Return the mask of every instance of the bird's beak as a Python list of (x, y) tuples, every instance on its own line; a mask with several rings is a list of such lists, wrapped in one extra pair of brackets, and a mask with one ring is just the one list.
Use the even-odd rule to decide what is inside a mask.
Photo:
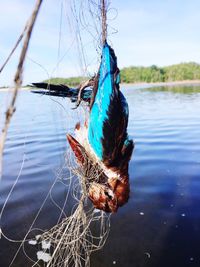
[(70, 145), (77, 159), (80, 164), (84, 164), (86, 155), (86, 152), (83, 146), (74, 138), (69, 134), (67, 134), (67, 138)]

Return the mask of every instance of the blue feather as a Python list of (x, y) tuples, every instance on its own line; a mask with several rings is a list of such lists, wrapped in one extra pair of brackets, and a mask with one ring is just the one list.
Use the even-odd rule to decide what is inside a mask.
[(110, 103), (110, 99), (113, 92), (112, 79), (113, 72), (111, 74), (110, 49), (109, 47), (106, 43), (104, 47), (103, 47), (101, 64), (100, 67), (100, 72), (98, 85), (98, 89), (90, 114), (89, 124), (88, 131), (88, 136), (89, 142), (97, 156), (102, 160), (103, 154), (103, 149), (101, 141), (103, 137), (103, 125), (104, 121), (109, 118), (108, 117), (107, 113)]

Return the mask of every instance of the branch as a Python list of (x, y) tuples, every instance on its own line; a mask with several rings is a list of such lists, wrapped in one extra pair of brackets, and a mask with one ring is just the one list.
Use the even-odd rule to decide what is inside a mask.
[(3, 127), (2, 132), (0, 136), (0, 179), (2, 175), (2, 170), (3, 152), (7, 134), (10, 122), (13, 115), (16, 109), (15, 104), (17, 97), (20, 86), (21, 87), (22, 83), (22, 79), (23, 67), (31, 36), (34, 25), (42, 2), (42, 0), (37, 0), (32, 14), (27, 24), (26, 34), (25, 38), (21, 52), (17, 69), (14, 79), (15, 85), (13, 95), (9, 106), (6, 112), (5, 121), (5, 123)]
[(105, 0), (101, 0), (101, 8), (102, 24), (102, 45), (104, 45), (106, 41), (107, 37), (107, 16), (106, 11), (107, 13)]

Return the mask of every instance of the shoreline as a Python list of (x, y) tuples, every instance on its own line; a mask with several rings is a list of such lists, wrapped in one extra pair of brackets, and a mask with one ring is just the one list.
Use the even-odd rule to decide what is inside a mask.
[(150, 86), (161, 86), (168, 85), (166, 86), (181, 85), (188, 85), (199, 84), (200, 86), (200, 80), (182, 80), (184, 81), (179, 81), (163, 82), (155, 82), (150, 83), (144, 82), (128, 83), (121, 83), (122, 86)]
[[(124, 86), (168, 86), (185, 85), (200, 85), (200, 80), (184, 80), (182, 81), (161, 82), (157, 82), (151, 83), (144, 82), (128, 83), (122, 83), (119, 85)], [(0, 90), (0, 92), (5, 92), (10, 91), (11, 93), (14, 88), (5, 87), (7, 88), (1, 87)], [(28, 87), (22, 87), (18, 90), (22, 91), (27, 90), (31, 90), (34, 88), (26, 86)]]

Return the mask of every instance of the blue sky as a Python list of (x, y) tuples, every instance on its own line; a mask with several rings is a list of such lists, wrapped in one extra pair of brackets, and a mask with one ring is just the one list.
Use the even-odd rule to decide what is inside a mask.
[[(109, 34), (108, 39), (114, 48), (118, 58), (118, 64), (120, 68), (132, 65), (142, 65), (146, 66), (154, 64), (162, 66), (183, 62), (194, 61), (200, 63), (200, 15), (199, 17), (200, 4), (200, 0), (164, 0), (160, 1), (156, 0), (113, 0), (111, 3), (111, 9), (108, 14)], [(81, 58), (77, 45), (77, 31), (73, 29), (73, 17), (70, 13), (70, 1), (75, 2), (72, 0), (44, 0), (33, 34), (24, 71), (24, 84), (29, 83), (32, 81), (40, 81), (46, 79), (50, 76), (55, 76), (66, 77), (80, 75), (87, 69), (87, 73), (93, 73), (97, 67), (98, 59), (95, 47), (97, 36), (93, 22), (90, 17), (86, 15), (85, 22), (89, 26), (81, 28), (83, 48), (85, 57), (85, 63)], [(1, 12), (0, 21), (0, 66), (10, 51), (23, 28), (26, 21), (30, 14), (35, 2), (34, 0), (0, 0), (0, 7)], [(0, 76), (0, 86), (5, 85), (12, 85), (12, 83), (21, 46), (15, 54)], [(59, 42), (61, 4), (62, 6), (62, 21), (60, 47), (58, 50)], [(74, 0), (80, 4), (80, 0)], [(118, 33), (113, 33), (116, 29)]]

